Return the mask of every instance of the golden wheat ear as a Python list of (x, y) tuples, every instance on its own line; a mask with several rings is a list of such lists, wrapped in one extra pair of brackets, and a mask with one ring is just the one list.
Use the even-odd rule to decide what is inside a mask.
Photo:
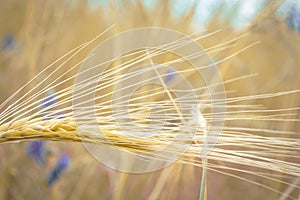
[[(92, 40), (77, 47), (49, 66), (13, 95), (1, 105), (0, 124), (0, 143), (22, 141), (37, 139), (42, 140), (83, 142), (121, 149), (141, 160), (154, 159), (160, 161), (169, 161), (170, 157), (175, 156), (174, 162), (193, 165), (241, 179), (269, 189), (279, 193), (283, 193), (270, 185), (254, 181), (258, 177), (300, 189), (293, 181), (300, 176), (299, 152), (300, 146), (300, 141), (296, 131), (260, 127), (261, 124), (275, 124), (287, 122), (300, 123), (296, 116), (299, 111), (299, 107), (272, 109), (264, 108), (258, 101), (278, 98), (288, 95), (299, 95), (300, 90), (245, 96), (233, 96), (235, 92), (217, 91), (211, 91), (207, 88), (215, 89), (249, 78), (253, 78), (253, 75), (232, 78), (221, 82), (212, 82), (216, 77), (212, 76), (210, 82), (205, 82), (190, 63), (186, 62), (187, 59), (199, 59), (204, 64), (198, 67), (202, 70), (213, 67), (257, 44), (256, 42), (218, 60), (208, 62), (206, 54), (223, 52), (234, 47), (237, 38), (202, 50), (183, 58), (168, 52), (174, 50), (183, 49), (190, 45), (183, 37), (168, 43), (156, 49), (147, 47), (128, 52), (121, 56), (105, 61), (111, 64), (102, 72), (100, 80), (94, 71), (103, 66), (104, 62), (97, 63), (94, 59), (103, 56), (93, 52), (86, 57), (78, 60), (78, 55), (111, 28)], [(194, 34), (190, 35), (196, 42), (218, 33), (214, 32), (204, 35)], [(86, 73), (92, 75), (80, 81), (74, 86), (77, 77)], [(213, 108), (223, 107), (226, 101), (226, 109), (213, 113)], [(90, 64), (91, 68), (80, 71), (82, 64)], [(192, 137), (187, 137), (195, 123), (196, 128)], [(193, 90), (185, 85), (186, 80), (194, 84)], [(252, 175), (253, 180), (244, 178), (238, 174)], [(211, 98), (215, 95), (223, 96), (213, 103)], [(206, 145), (211, 146), (208, 151), (203, 154)], [(121, 49), (116, 42), (113, 50)], [(218, 125), (214, 123), (223, 120), (225, 122)], [(18, 96), (25, 90), (24, 96)], [(89, 107), (92, 101), (94, 107)], [(135, 90), (128, 90), (133, 86)], [(96, 98), (90, 100), (91, 95)], [(180, 98), (175, 94), (181, 94)], [(160, 126), (162, 120), (164, 126)]]

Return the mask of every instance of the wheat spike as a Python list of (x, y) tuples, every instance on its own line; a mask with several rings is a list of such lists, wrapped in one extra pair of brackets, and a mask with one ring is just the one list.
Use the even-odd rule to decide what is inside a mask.
[[(207, 156), (206, 169), (225, 174), (265, 187), (277, 193), (281, 192), (267, 185), (239, 177), (235, 173), (243, 173), (288, 185), (299, 189), (299, 187), (287, 180), (300, 176), (300, 165), (297, 161), (300, 157), (297, 153), (300, 148), (299, 140), (294, 136), (298, 133), (293, 131), (237, 126), (232, 126), (230, 122), (240, 121), (277, 122), (299, 122), (296, 117), (299, 107), (280, 109), (265, 109), (260, 105), (252, 104), (251, 100), (269, 99), (289, 95), (298, 94), (300, 90), (293, 90), (274, 93), (232, 97), (217, 99), (216, 108), (226, 100), (227, 106), (227, 111), (222, 110), (216, 113), (208, 112), (212, 107), (210, 95), (225, 95), (231, 92), (208, 91), (206, 86), (200, 84), (194, 89), (195, 95), (200, 101), (196, 101), (202, 108), (196, 107), (192, 113), (185, 113), (185, 116), (191, 124), (195, 123), (199, 126), (193, 137), (185, 137), (189, 127), (179, 125), (184, 121), (178, 108), (180, 98), (173, 97), (168, 87), (148, 87), (135, 91), (134, 95), (126, 93), (126, 88), (157, 79), (162, 82), (166, 76), (160, 74), (166, 65), (186, 64), (185, 59), (170, 55), (161, 50), (147, 48), (128, 53), (120, 58), (107, 61), (116, 62), (103, 73), (101, 84), (94, 84), (99, 82), (96, 76), (86, 79), (78, 84), (79, 89), (78, 96), (73, 97), (74, 91), (73, 84), (77, 74), (72, 74), (72, 70), (79, 68), (81, 64), (96, 56), (92, 54), (70, 66), (66, 64), (103, 34), (92, 40), (79, 46), (66, 55), (65, 61), (58, 60), (58, 67), (54, 68), (51, 64), (45, 71), (50, 70), (51, 74), (41, 73), (30, 81), (36, 82), (39, 78), (44, 79), (20, 97), (16, 98), (20, 90), (0, 106), (4, 110), (0, 115), (0, 143), (25, 141), (38, 139), (45, 140), (91, 143), (121, 149), (143, 159), (155, 159), (159, 161), (168, 161), (170, 156), (181, 154), (175, 161), (180, 163), (203, 167), (203, 157), (200, 153), (207, 142), (218, 136), (218, 140)], [(117, 103), (114, 108), (120, 109), (118, 114), (120, 118), (127, 112), (132, 115), (132, 121), (128, 122), (129, 117), (125, 116), (121, 129), (112, 116), (113, 111), (111, 97), (114, 92), (113, 88), (122, 80), (130, 80), (134, 80), (127, 85), (120, 88), (121, 95), (117, 96), (115, 100), (121, 101), (132, 96), (126, 109)], [(166, 112), (171, 112), (163, 115), (159, 109), (152, 111), (153, 123), (160, 123), (162, 117), (167, 117), (166, 125), (159, 135), (147, 137), (142, 137), (125, 134), (122, 127), (134, 134), (140, 132), (148, 134), (157, 130), (156, 124), (151, 125), (147, 130), (142, 127), (148, 124), (147, 117), (145, 117), (153, 105), (164, 106)], [(246, 35), (242, 35), (231, 40), (205, 49), (199, 53), (188, 55), (189, 59), (201, 58), (206, 53), (219, 53), (236, 46), (232, 44)], [(93, 100), (98, 101), (93, 109), (83, 104), (89, 103), (90, 99), (82, 102), (80, 121), (72, 109), (72, 101), (86, 97), (96, 92), (100, 94)], [(56, 94), (57, 102), (45, 109), (40, 109), (40, 104), (46, 93), (58, 87)], [(236, 55), (259, 43), (255, 42), (227, 56), (201, 67), (208, 68), (217, 64), (221, 64)], [(226, 113), (226, 123), (219, 134), (204, 135), (208, 126), (217, 130), (221, 127), (211, 125), (215, 121), (221, 120)], [(187, 45), (186, 41), (180, 39), (164, 45), (169, 50), (183, 48)], [(193, 79), (195, 68), (180, 68), (175, 72), (188, 79)], [(185, 94), (180, 106), (183, 110), (188, 109), (195, 102), (190, 94)], [(221, 165), (221, 162), (263, 170), (263, 172)], [(136, 64), (150, 62), (151, 66), (134, 71), (130, 71)], [(249, 75), (226, 80), (222, 83), (227, 84), (255, 76)], [(192, 34), (196, 41), (212, 36), (219, 31), (204, 35)], [(157, 74), (138, 81), (134, 79), (152, 70)], [(218, 87), (222, 84), (211, 83), (207, 83), (209, 87)], [(104, 63), (97, 63), (91, 67), (96, 69)], [(285, 180), (272, 173), (281, 173)], [(183, 88), (176, 88), (175, 92), (183, 92)], [(96, 119), (89, 118), (95, 111)], [(291, 161), (284, 160), (288, 157), (296, 161)], [(155, 65), (153, 61), (160, 61), (159, 65)], [(41, 85), (46, 86), (39, 91)], [(131, 123), (140, 125), (134, 127)], [(177, 82), (178, 86), (183, 82)], [(189, 148), (185, 149), (188, 144)]]

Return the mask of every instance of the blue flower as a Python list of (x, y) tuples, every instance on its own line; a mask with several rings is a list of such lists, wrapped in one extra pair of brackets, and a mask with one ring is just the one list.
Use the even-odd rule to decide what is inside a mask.
[(51, 106), (56, 104), (57, 101), (56, 100), (55, 92), (54, 90), (50, 90), (48, 93), (48, 96), (42, 100), (40, 104), (41, 105), (42, 115), (44, 116), (48, 116), (43, 120), (49, 120), (54, 117), (58, 117), (58, 119), (62, 119), (63, 118), (62, 113), (53, 111), (51, 111)]
[(294, 29), (300, 31), (300, 8), (296, 8), (298, 7), (294, 5), (291, 5), (291, 7), (287, 14), (287, 18), (286, 19), (288, 26), (292, 29)]
[(70, 160), (68, 155), (64, 154), (59, 159), (57, 163), (51, 171), (48, 177), (47, 185), (50, 186), (56, 181), (58, 180), (58, 179), (61, 175), (67, 168), (70, 164)]
[(45, 142), (41, 141), (33, 141), (28, 144), (27, 152), (28, 156), (35, 160), (38, 164), (44, 165), (46, 162), (46, 157)]
[(165, 74), (164, 79), (165, 84), (167, 84), (171, 83), (174, 79), (176, 77), (177, 73), (175, 69), (171, 67), (168, 67)]
[(53, 106), (56, 102), (55, 92), (52, 90), (50, 92), (49, 90), (48, 97), (44, 98), (41, 102), (41, 108), (44, 109), (45, 109), (51, 106), (52, 104)]
[(7, 33), (4, 37), (3, 39), (2, 46), (3, 49), (13, 49), (15, 45), (15, 41), (13, 35), (11, 33)]

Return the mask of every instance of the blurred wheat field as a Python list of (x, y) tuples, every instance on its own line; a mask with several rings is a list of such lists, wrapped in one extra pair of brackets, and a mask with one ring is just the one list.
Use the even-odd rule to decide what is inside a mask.
[[(1, 105), (0, 124), (0, 150), (1, 157), (0, 170), (0, 199), (143, 199), (199, 199), (203, 169), (203, 159), (197, 156), (197, 151), (188, 151), (173, 164), (161, 170), (138, 174), (124, 173), (109, 168), (94, 159), (80, 142), (104, 143), (92, 137), (78, 133), (72, 117), (71, 102), (66, 100), (72, 93), (65, 89), (73, 83), (74, 79), (66, 80), (76, 74), (81, 63), (97, 45), (111, 36), (130, 29), (153, 26), (173, 29), (188, 35), (196, 34), (200, 29), (203, 38), (198, 41), (216, 62), (225, 86), (227, 109), (225, 123), (215, 147), (207, 156), (207, 171), (203, 199), (300, 199), (300, 193), (300, 150), (299, 97), (300, 81), (299, 56), (300, 32), (289, 27), (284, 16), (280, 16), (276, 11), (284, 1), (266, 1), (265, 6), (247, 26), (238, 29), (216, 12), (205, 26), (194, 21), (197, 16), (196, 7), (201, 0), (179, 17), (173, 12), (173, 1), (159, 1), (151, 8), (142, 1), (110, 1), (106, 4), (97, 4), (92, 8), (87, 0), (71, 1), (44, 0), (14, 1), (0, 1), (1, 18), (0, 37), (7, 40), (7, 34), (12, 35), (15, 40), (7, 46), (3, 44), (0, 53), (0, 70), (1, 103), (30, 80), (34, 80), (7, 102)], [(139, 141), (132, 138), (125, 138), (110, 134), (111, 126), (109, 106), (110, 102), (109, 96), (98, 99), (97, 104), (106, 103), (99, 115), (102, 125), (107, 125), (106, 135), (117, 146), (136, 152), (153, 150), (153, 141)], [(55, 132), (58, 123), (49, 125), (43, 120), (39, 105), (49, 94), (50, 89), (43, 89), (56, 79), (60, 84), (54, 87), (57, 102), (50, 106), (48, 117), (54, 113), (64, 117), (59, 123), (66, 129)], [(29, 142), (24, 139), (36, 139), (55, 140), (46, 143), (46, 164), (40, 165), (32, 161), (25, 152)], [(67, 153), (71, 161), (70, 166), (50, 188), (47, 184), (47, 177), (62, 152)], [(37, 104), (26, 108), (24, 103), (33, 96), (27, 96), (13, 108), (8, 107), (29, 92), (30, 95), (41, 94), (40, 98), (34, 99)], [(152, 89), (158, 94), (144, 100), (165, 102), (160, 93), (164, 91), (160, 87)], [(174, 60), (173, 56), (163, 53), (153, 59), (158, 62), (165, 62)], [(45, 68), (72, 49), (74, 53), (57, 62), (50, 68)], [(196, 84), (200, 79), (194, 74), (183, 74), (187, 76), (188, 80)], [(114, 84), (105, 89), (99, 89), (97, 95), (102, 96), (110, 92)], [(118, 69), (127, 59), (119, 59), (112, 65), (112, 69)], [(144, 121), (143, 110), (137, 113), (137, 122)], [(113, 27), (88, 45), (84, 45), (113, 25)], [(209, 121), (211, 116), (207, 110), (201, 111), (204, 117)], [(32, 129), (29, 135), (20, 135), (27, 127)], [(47, 69), (37, 79), (33, 79), (42, 69)], [(67, 74), (63, 74), (77, 64), (75, 70)], [(175, 131), (173, 121), (168, 131)], [(119, 75), (112, 70), (111, 78)], [(57, 74), (47, 78), (57, 68)], [(25, 140), (24, 142), (10, 143), (4, 142)], [(14, 128), (15, 132), (9, 132), (7, 127)], [(121, 162), (137, 164), (125, 159)], [(35, 128), (37, 124), (48, 129)], [(203, 95), (203, 102), (210, 101)], [(75, 51), (84, 46), (76, 55)], [(35, 115), (34, 119), (25, 118)], [(24, 119), (31, 123), (23, 123)]]

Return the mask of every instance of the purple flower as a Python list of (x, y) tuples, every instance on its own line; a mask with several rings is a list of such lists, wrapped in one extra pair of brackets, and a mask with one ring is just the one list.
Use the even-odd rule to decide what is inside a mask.
[(164, 79), (165, 84), (167, 84), (171, 83), (174, 79), (176, 77), (177, 73), (175, 69), (171, 67), (168, 67), (165, 74)]
[(58, 161), (54, 167), (51, 171), (48, 177), (47, 185), (50, 186), (56, 181), (58, 180), (58, 179), (61, 175), (67, 168), (70, 164), (70, 160), (68, 156), (68, 155), (65, 154), (61, 156)]
[(44, 165), (46, 162), (46, 157), (45, 142), (41, 141), (33, 141), (28, 144), (27, 152), (28, 156), (35, 160), (38, 164)]

